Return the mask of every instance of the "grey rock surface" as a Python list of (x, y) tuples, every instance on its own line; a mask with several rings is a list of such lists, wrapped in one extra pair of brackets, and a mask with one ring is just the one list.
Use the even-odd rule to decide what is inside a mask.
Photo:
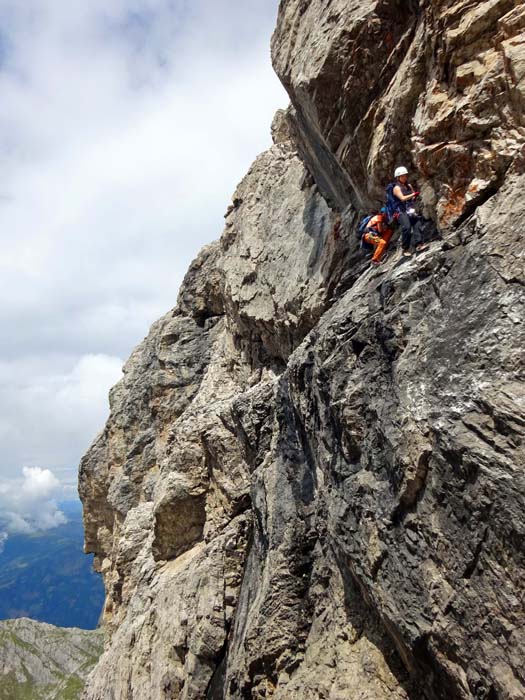
[(281, 3), (278, 24), (272, 43), (274, 66), (290, 95), (295, 112), (296, 130), (300, 151), (328, 199), (341, 209), (351, 202), (360, 209), (379, 202), (396, 166), (402, 164), (416, 172), (427, 210), (437, 218), (443, 228), (461, 221), (497, 190), (514, 158), (524, 155), (525, 39), (523, 32), (525, 9), (521, 0), (486, 0), (474, 3), (456, 0), (383, 0), (362, 2), (343, 0), (287, 0)]
[(103, 634), (100, 630), (88, 631), (71, 628), (60, 628), (47, 624), (24, 618), (0, 622), (0, 699), (5, 700), (74, 700), (79, 698), (88, 675), (92, 670), (102, 652), (103, 644)]
[[(127, 363), (122, 381), (111, 392), (111, 418), (83, 460), (79, 471), (88, 549), (106, 583), (106, 650), (84, 694), (85, 700), (229, 700), (273, 698), (277, 700), (521, 700), (525, 698), (524, 635), (525, 510), (524, 267), (525, 192), (522, 76), (525, 12), (519, 2), (362, 2), (282, 0), (273, 45), (274, 64), (291, 96), (292, 108), (278, 113), (272, 127), (274, 147), (258, 157), (231, 199), (221, 240), (204, 248), (187, 272), (175, 309), (157, 322)], [(375, 201), (398, 159), (413, 167), (422, 183), (426, 211), (440, 223), (445, 237), (406, 263), (394, 251), (380, 268), (371, 270), (358, 249), (356, 207)]]

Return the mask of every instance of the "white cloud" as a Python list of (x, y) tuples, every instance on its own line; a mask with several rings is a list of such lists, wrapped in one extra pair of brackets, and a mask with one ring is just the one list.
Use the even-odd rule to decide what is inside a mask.
[(230, 195), (255, 155), (270, 144), (269, 125), (275, 109), (288, 101), (270, 67), (269, 44), (279, 0), (69, 0), (3, 0), (0, 4), (0, 196), (0, 249), (0, 474), (13, 477), (25, 463), (52, 469), (71, 485), (81, 453), (101, 427), (107, 411), (107, 389), (117, 377), (120, 364), (156, 318), (174, 305), (181, 278), (201, 245), (219, 236)]
[(2, 474), (17, 473), (17, 463), (39, 463), (42, 467), (55, 469), (55, 464), (67, 471), (63, 478), (66, 485), (70, 484), (79, 456), (102, 426), (108, 414), (108, 391), (121, 377), (122, 361), (116, 357), (101, 355), (86, 355), (79, 358), (58, 356), (25, 358), (16, 362), (0, 362), (0, 440), (3, 445), (2, 459), (9, 469), (3, 470)]
[(37, 467), (24, 467), (22, 471), (23, 475), (22, 479), (0, 482), (0, 552), (9, 534), (28, 534), (36, 531), (51, 529), (68, 521), (59, 508), (56, 499), (61, 492), (61, 486), (59, 481), (51, 471)]

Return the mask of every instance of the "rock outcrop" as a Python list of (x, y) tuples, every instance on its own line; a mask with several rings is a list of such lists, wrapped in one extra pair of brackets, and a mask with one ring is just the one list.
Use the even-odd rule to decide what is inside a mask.
[(72, 628), (61, 628), (23, 618), (0, 622), (0, 700), (77, 700), (81, 695), (86, 678), (93, 668), (102, 652), (103, 642), (103, 635), (101, 631), (88, 631)]
[(516, 157), (523, 158), (525, 89), (525, 10), (520, 0), (486, 0), (475, 3), (464, 0), (382, 0), (363, 2), (340, 0), (289, 0), (281, 4), (279, 22), (273, 40), (274, 65), (292, 99), (300, 151), (327, 197), (342, 208), (351, 200), (356, 206), (367, 206), (381, 198), (388, 178), (399, 161), (416, 170), (426, 207), (445, 226), (463, 221), (477, 206), (496, 192)]
[[(273, 45), (274, 64), (291, 97), (292, 107), (278, 113), (272, 127), (274, 146), (258, 158), (232, 198), (222, 239), (204, 248), (187, 272), (175, 309), (157, 322), (126, 364), (123, 380), (111, 391), (111, 418), (83, 460), (80, 472), (87, 550), (94, 553), (106, 587), (106, 651), (91, 678), (84, 700), (238, 700), (242, 699), (331, 700), (521, 700), (525, 698), (523, 581), (525, 570), (524, 228), (525, 199), (523, 99), (525, 95), (525, 8), (519, 2), (369, 2), (282, 0)], [(378, 271), (367, 268), (354, 233), (359, 210), (374, 205), (398, 162), (412, 166), (422, 187), (425, 211), (439, 223), (444, 238), (402, 266), (394, 253)]]

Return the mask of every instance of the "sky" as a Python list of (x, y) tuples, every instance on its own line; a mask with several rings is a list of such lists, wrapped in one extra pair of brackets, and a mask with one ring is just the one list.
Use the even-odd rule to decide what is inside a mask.
[(270, 145), (270, 123), (277, 108), (287, 106), (287, 98), (271, 68), (269, 46), (279, 0), (1, 0), (0, 15), (0, 543), (9, 532), (50, 527), (62, 521), (56, 502), (76, 497), (76, 477), (79, 459), (103, 425), (108, 415), (108, 389), (120, 378), (122, 364), (155, 319), (173, 307), (184, 272), (203, 244), (219, 237), (231, 195), (255, 156)]

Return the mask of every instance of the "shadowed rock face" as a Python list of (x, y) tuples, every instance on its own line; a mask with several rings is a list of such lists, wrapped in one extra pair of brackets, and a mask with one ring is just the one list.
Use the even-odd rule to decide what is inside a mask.
[[(524, 235), (525, 211), (521, 93), (525, 14), (518, 2), (420, 3), (282, 0), (273, 45), (274, 63), (290, 94), (294, 108), (278, 114), (272, 128), (275, 145), (258, 158), (234, 194), (221, 240), (204, 248), (188, 272), (175, 309), (157, 322), (127, 363), (122, 381), (111, 392), (111, 419), (82, 462), (80, 476), (88, 551), (94, 552), (106, 586), (106, 650), (85, 693), (84, 700), (164, 699), (387, 700), (520, 700), (525, 698), (523, 585), (525, 551)], [(390, 168), (400, 160), (418, 170), (428, 210), (443, 224), (458, 223), (427, 251), (401, 265), (394, 254), (379, 270), (368, 269), (357, 248), (355, 206), (379, 196)]]

